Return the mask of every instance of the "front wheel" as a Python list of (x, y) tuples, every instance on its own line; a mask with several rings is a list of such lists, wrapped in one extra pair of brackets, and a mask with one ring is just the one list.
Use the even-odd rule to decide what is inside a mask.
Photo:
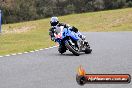
[(60, 45), (58, 49), (59, 53), (62, 54), (66, 52), (66, 47)]
[(71, 51), (74, 55), (79, 56), (80, 54), (80, 52), (72, 47), (69, 43), (70, 42), (66, 41), (65, 45), (67, 48), (67, 50), (68, 48), (70, 52)]

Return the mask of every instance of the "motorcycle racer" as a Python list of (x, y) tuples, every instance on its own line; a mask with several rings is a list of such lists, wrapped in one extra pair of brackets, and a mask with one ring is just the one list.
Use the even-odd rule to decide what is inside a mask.
[[(51, 38), (51, 40), (56, 42), (56, 37), (55, 39), (54, 33), (57, 27), (63, 26), (63, 27), (68, 29), (78, 34), (81, 39), (85, 41), (85, 43), (87, 43), (89, 47), (90, 47), (88, 43), (85, 39), (85, 36), (80, 33), (76, 27), (72, 26), (68, 25), (70, 24), (60, 23), (57, 17), (51, 17), (50, 22), (51, 28), (49, 30), (49, 34)], [(63, 53), (67, 50), (62, 46), (64, 45), (59, 45), (59, 49), (57, 50), (61, 53)]]

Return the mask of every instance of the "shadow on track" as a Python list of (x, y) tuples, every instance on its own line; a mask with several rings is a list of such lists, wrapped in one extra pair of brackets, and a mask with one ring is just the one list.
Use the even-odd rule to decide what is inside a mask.
[[(59, 56), (77, 56), (71, 53), (65, 53), (63, 54), (56, 54)], [(80, 53), (80, 55), (78, 57), (82, 55), (85, 55), (85, 53)]]

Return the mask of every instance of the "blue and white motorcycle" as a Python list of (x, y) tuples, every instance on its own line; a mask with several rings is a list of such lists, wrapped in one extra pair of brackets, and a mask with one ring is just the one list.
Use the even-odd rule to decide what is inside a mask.
[(56, 39), (54, 40), (59, 43), (59, 50), (58, 48), (59, 53), (63, 54), (64, 52), (65, 54), (66, 50), (68, 50), (74, 54), (74, 55), (79, 56), (80, 54), (80, 52), (86, 52), (84, 53), (88, 54), (92, 52), (92, 48), (91, 50), (90, 47), (87, 41), (86, 43), (86, 40), (82, 40), (79, 36), (79, 34), (74, 32), (67, 28), (65, 28), (62, 26), (58, 27), (54, 30), (54, 35)]

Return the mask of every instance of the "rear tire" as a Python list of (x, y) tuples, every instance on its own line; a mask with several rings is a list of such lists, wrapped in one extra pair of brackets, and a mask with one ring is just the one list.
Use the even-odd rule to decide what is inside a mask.
[(80, 55), (80, 52), (76, 50), (71, 47), (68, 41), (65, 43), (65, 45), (69, 50), (70, 51), (75, 55), (78, 56)]

